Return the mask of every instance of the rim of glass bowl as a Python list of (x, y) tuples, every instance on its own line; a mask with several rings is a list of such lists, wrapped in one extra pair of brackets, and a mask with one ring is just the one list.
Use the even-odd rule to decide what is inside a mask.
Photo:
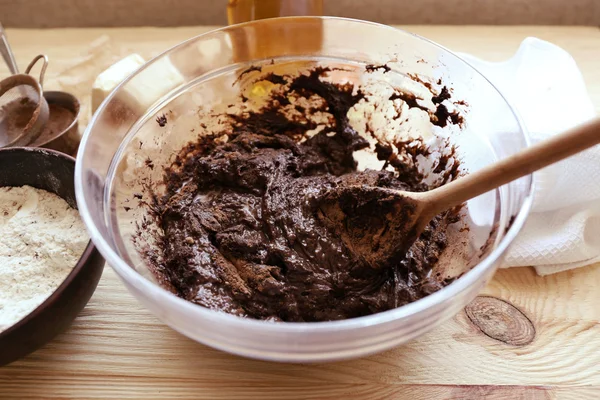
[[(401, 307), (375, 314), (345, 320), (321, 322), (286, 322), (276, 323), (241, 317), (209, 309), (180, 298), (140, 275), (135, 269), (120, 258), (103, 237), (93, 221), (83, 194), (83, 178), (82, 161), (85, 151), (79, 151), (76, 164), (75, 179), (76, 197), (80, 213), (92, 240), (109, 265), (130, 284), (140, 291), (147, 292), (188, 312), (195, 313), (209, 319), (226, 321), (241, 328), (245, 326), (264, 327), (273, 332), (289, 333), (326, 331), (333, 330), (340, 331), (381, 324), (414, 315), (453, 297), (476, 283), (487, 270), (500, 259), (523, 226), (532, 206), (534, 185), (532, 175), (528, 175), (529, 187), (522, 206), (505, 235), (495, 249), (470, 270), (449, 285), (430, 295)], [(456, 58), (485, 79), (488, 83), (503, 99), (513, 114), (520, 128), (526, 145), (530, 145), (529, 133), (517, 111), (505, 97), (486, 77), (455, 53), (436, 43), (419, 35), (387, 25), (354, 19), (337, 17), (281, 17), (277, 19), (320, 19), (328, 21), (343, 21), (355, 24), (367, 24), (382, 29), (387, 29), (416, 37)], [(81, 149), (85, 149), (90, 133), (94, 126), (99, 115), (103, 112), (118, 90), (142, 70), (178, 48), (216, 32), (237, 29), (246, 25), (260, 24), (263, 19), (224, 27), (201, 34), (184, 41), (168, 49), (149, 61), (117, 86), (99, 107), (86, 128), (81, 143)]]

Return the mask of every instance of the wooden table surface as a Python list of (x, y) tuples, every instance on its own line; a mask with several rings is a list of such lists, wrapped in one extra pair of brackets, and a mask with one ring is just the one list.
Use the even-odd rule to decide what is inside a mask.
[[(317, 365), (291, 365), (248, 360), (200, 345), (171, 330), (140, 306), (126, 290), (111, 269), (107, 267), (95, 295), (70, 329), (40, 350), (22, 360), (0, 369), (0, 398), (110, 398), (281, 399), (396, 398), (419, 399), (600, 399), (600, 267), (596, 265), (544, 277), (537, 276), (532, 268), (501, 269), (483, 293), (510, 302), (532, 321), (535, 336), (530, 344), (510, 345), (510, 337), (499, 340), (490, 338), (462, 312), (436, 330), (408, 344), (386, 352), (357, 360)], [(121, 29), (9, 30), (8, 35), (22, 69), (37, 53), (44, 52), (51, 58), (47, 88), (62, 88), (75, 93), (88, 105), (90, 85), (97, 73), (124, 55), (135, 51), (148, 58), (185, 39), (206, 31), (206, 27), (165, 29), (149, 28)], [(411, 26), (407, 29), (436, 41), (454, 50), (468, 52), (490, 60), (501, 60), (510, 56), (526, 36), (534, 36), (556, 43), (572, 54), (582, 71), (596, 109), (600, 112), (600, 29), (591, 27), (443, 27)], [(3, 65), (0, 76), (8, 74)], [(508, 332), (516, 336), (523, 332)]]

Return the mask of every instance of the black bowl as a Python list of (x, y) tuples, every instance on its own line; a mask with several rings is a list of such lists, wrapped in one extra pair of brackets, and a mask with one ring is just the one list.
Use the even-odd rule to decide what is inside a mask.
[[(53, 294), (28, 315), (14, 325), (0, 333), (0, 366), (10, 363), (36, 350), (67, 329), (92, 296), (97, 286), (104, 267), (104, 260), (98, 251), (90, 241), (81, 257), (71, 272)], [(75, 158), (52, 150), (37, 148), (9, 148), (0, 150), (0, 186), (22, 186), (27, 185), (54, 193), (67, 201), (70, 206), (76, 208), (74, 181)]]

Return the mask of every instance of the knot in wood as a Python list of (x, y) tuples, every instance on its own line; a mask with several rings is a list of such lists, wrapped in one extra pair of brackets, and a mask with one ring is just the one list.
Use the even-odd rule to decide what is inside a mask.
[(474, 325), (478, 327), (484, 334), (492, 338), (510, 345), (519, 346), (523, 346), (532, 342), (535, 337), (535, 327), (529, 318), (521, 311), (511, 304), (503, 300), (489, 296), (479, 296), (468, 305), (465, 308), (466, 315)]

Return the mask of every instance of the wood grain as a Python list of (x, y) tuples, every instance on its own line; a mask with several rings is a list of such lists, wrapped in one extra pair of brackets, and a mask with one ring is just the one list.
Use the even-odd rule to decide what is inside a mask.
[(465, 307), (465, 312), (470, 322), (479, 328), (483, 333), (491, 338), (510, 345), (519, 346), (524, 346), (530, 344), (535, 338), (536, 331), (532, 322), (523, 312), (513, 305), (503, 300), (490, 296), (479, 296)]
[[(463, 312), (438, 329), (404, 346), (376, 355), (352, 361), (314, 365), (287, 365), (243, 359), (197, 344), (163, 325), (132, 298), (110, 268), (106, 269), (97, 291), (71, 329), (37, 352), (0, 370), (0, 399), (40, 398), (247, 399), (327, 399), (350, 398), (375, 399), (600, 399), (600, 310), (599, 306), (600, 266), (595, 265), (544, 277), (537, 276), (531, 268), (502, 269), (482, 293), (512, 304), (535, 326), (535, 336), (531, 342), (517, 346), (484, 334)], [(39, 51), (46, 51), (51, 59), (49, 86), (69, 84), (81, 93), (88, 91), (85, 82), (58, 82), (59, 71), (89, 72), (77, 62), (86, 57), (92, 41), (105, 35), (103, 61), (134, 51), (148, 57), (207, 28), (149, 29), (53, 30), (49, 31), (9, 30), (9, 35), (21, 67)], [(451, 48), (498, 61), (511, 55), (524, 37), (531, 35), (552, 41), (562, 46), (574, 56), (582, 71), (597, 110), (600, 110), (600, 30), (593, 28), (485, 28), (411, 27), (411, 30), (440, 42)]]

